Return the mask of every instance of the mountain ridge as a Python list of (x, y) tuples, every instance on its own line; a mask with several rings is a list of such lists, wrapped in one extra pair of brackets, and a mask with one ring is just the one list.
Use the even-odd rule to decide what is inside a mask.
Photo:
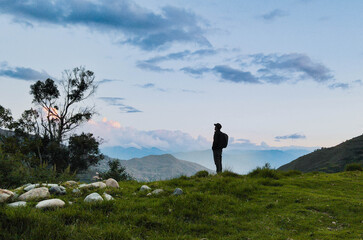
[(320, 171), (329, 173), (333, 173), (343, 171), (346, 165), (352, 163), (356, 163), (363, 164), (363, 135), (355, 137), (333, 147), (327, 148), (322, 148), (311, 153), (300, 157), (291, 162), (280, 167), (279, 170), (298, 170), (304, 172)]

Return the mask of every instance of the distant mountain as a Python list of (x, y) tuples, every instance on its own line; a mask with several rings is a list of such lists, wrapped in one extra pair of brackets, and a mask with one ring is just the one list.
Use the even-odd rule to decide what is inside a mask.
[(167, 154), (167, 152), (165, 152), (159, 149), (154, 147), (152, 148), (136, 148), (132, 147), (126, 148), (119, 146), (111, 146), (113, 147), (109, 147), (101, 148), (101, 152), (106, 155), (113, 158), (122, 159), (128, 160), (134, 158), (139, 158), (144, 157), (150, 155), (158, 155)]
[(363, 135), (350, 139), (334, 147), (328, 148), (322, 148), (304, 156), (300, 157), (293, 161), (280, 167), (279, 170), (298, 170), (303, 172), (320, 171), (330, 173), (343, 171), (346, 165), (352, 163), (358, 163), (363, 164)]
[[(269, 163), (274, 169), (293, 160), (300, 156), (312, 152), (307, 149), (290, 149), (285, 151), (279, 150), (229, 150), (223, 151), (222, 160), (223, 168), (231, 170), (237, 173), (243, 174), (247, 173), (258, 166), (262, 166), (266, 163)], [(212, 150), (207, 150), (203, 151), (199, 151), (182, 153), (177, 153), (173, 154), (175, 157), (202, 165), (210, 169), (215, 169)]]
[[(204, 167), (198, 164), (182, 160), (180, 160), (169, 154), (162, 155), (152, 155), (141, 158), (134, 158), (130, 160), (119, 160), (121, 165), (125, 167), (127, 172), (133, 176), (136, 180), (141, 181), (149, 181), (162, 180), (174, 178), (178, 177), (182, 175), (190, 176), (194, 174), (199, 171), (204, 170), (211, 172), (211, 170)], [(85, 173), (79, 174), (80, 180), (89, 181), (94, 176), (96, 172), (103, 172), (109, 170), (108, 161), (113, 159), (108, 157), (107, 157), (96, 166), (91, 168)]]

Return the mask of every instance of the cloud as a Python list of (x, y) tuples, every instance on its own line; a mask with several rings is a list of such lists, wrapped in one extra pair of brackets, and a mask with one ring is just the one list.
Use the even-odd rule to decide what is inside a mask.
[(108, 83), (113, 82), (122, 81), (120, 80), (116, 80), (108, 79), (104, 79), (102, 80), (97, 82), (99, 85)]
[(21, 67), (9, 67), (6, 63), (2, 63), (0, 66), (0, 76), (8, 77), (17, 79), (22, 80), (29, 81), (44, 80), (51, 77), (50, 76), (50, 75), (44, 71), (40, 72), (35, 70), (31, 68)]
[(277, 141), (289, 139), (295, 140), (298, 139), (306, 139), (306, 136), (304, 135), (299, 134), (295, 133), (295, 134), (281, 136), (277, 136), (275, 137), (275, 141)]
[(173, 152), (201, 150), (209, 149), (212, 143), (200, 136), (196, 138), (193, 137), (189, 134), (181, 131), (159, 130), (145, 131), (123, 126), (117, 121), (108, 120), (104, 118), (103, 121), (91, 121), (84, 127), (86, 128), (97, 136), (99, 136), (105, 140), (105, 145), (110, 146), (137, 147), (145, 147), (147, 148), (156, 147), (165, 151)]
[(151, 71), (158, 72), (173, 72), (173, 69), (167, 68), (163, 68), (156, 65), (152, 63), (142, 61), (138, 61), (136, 65), (138, 68)]
[(262, 15), (261, 14), (261, 18), (267, 21), (272, 21), (278, 18), (284, 17), (289, 15), (288, 14), (288, 13), (280, 9), (275, 9), (271, 11)]
[(290, 54), (284, 54), (280, 55), (276, 54), (271, 54), (267, 55), (261, 54), (251, 55), (253, 64), (263, 66), (258, 71), (262, 76), (262, 78), (272, 83), (278, 83), (283, 82), (291, 78), (300, 80), (311, 79), (319, 83), (328, 81), (333, 79), (334, 77), (330, 69), (320, 63), (314, 62), (305, 54), (292, 53)]
[(164, 92), (168, 91), (162, 88), (158, 88), (154, 83), (147, 83), (145, 84), (139, 85), (135, 85), (135, 86), (146, 89), (152, 89), (163, 92)]
[(126, 99), (118, 97), (117, 97), (101, 97), (97, 98), (105, 102), (109, 105), (112, 106), (117, 106), (121, 113), (134, 113), (143, 112), (131, 106), (127, 105), (126, 105), (122, 102)]
[(220, 50), (210, 49), (198, 49), (200, 50), (193, 51), (187, 50), (179, 52), (171, 53), (170, 53), (166, 55), (157, 56), (149, 59), (137, 62), (137, 66), (138, 68), (157, 72), (169, 72), (173, 71), (173, 69), (167, 68), (163, 68), (157, 65), (159, 63), (172, 60), (182, 60), (189, 59), (193, 57), (202, 57), (209, 56), (217, 54)]
[(179, 52), (172, 53), (165, 55), (161, 56), (157, 56), (147, 60), (145, 60), (145, 62), (152, 63), (157, 63), (170, 60), (183, 60), (187, 58), (194, 57), (202, 57), (209, 56), (217, 54), (219, 50), (211, 49), (198, 49), (200, 50), (193, 51), (187, 50)]
[(350, 84), (346, 83), (335, 83), (328, 86), (330, 89), (335, 89), (339, 88), (345, 90), (350, 88), (351, 87)]
[(240, 82), (247, 83), (260, 83), (260, 81), (254, 76), (249, 72), (246, 72), (236, 69), (230, 67), (225, 65), (218, 65), (220, 66), (216, 66), (212, 69), (215, 73), (219, 74), (222, 79), (226, 81), (229, 81), (237, 83), (242, 83)]
[(130, 1), (124, 0), (90, 0), (86, 1), (70, 0), (30, 0), (26, 1), (18, 0), (2, 0), (0, 3), (0, 13), (11, 15), (16, 19), (30, 24), (37, 23), (44, 23), (62, 26), (84, 26), (90, 29), (102, 32), (108, 32), (112, 31), (121, 34), (124, 39), (118, 42), (131, 44), (139, 47), (145, 50), (152, 50), (169, 45), (176, 42), (188, 42), (210, 47), (211, 45), (205, 35), (204, 20), (192, 12), (184, 9), (169, 6), (161, 8), (160, 13), (153, 12), (142, 7)]
[(185, 73), (193, 75), (198, 76), (202, 75), (203, 73), (210, 72), (211, 70), (210, 68), (204, 67), (197, 68), (189, 67), (186, 67), (179, 69)]

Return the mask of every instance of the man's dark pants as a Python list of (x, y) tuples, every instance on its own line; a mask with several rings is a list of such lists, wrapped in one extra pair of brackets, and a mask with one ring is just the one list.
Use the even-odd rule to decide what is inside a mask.
[(216, 171), (217, 173), (222, 172), (222, 149), (217, 149), (213, 150), (213, 155), (216, 167)]

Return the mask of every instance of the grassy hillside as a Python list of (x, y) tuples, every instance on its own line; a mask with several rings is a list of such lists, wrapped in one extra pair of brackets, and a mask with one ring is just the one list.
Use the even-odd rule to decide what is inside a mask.
[[(74, 202), (60, 209), (43, 211), (34, 208), (35, 202), (24, 208), (9, 208), (4, 204), (0, 206), (0, 239), (141, 239), (262, 239), (338, 239), (361, 240), (363, 236), (363, 172), (344, 172), (335, 174), (317, 173), (300, 174), (296, 172), (282, 173), (267, 169), (260, 171), (256, 171), (249, 176), (242, 176), (227, 172), (220, 175), (206, 176), (181, 177), (176, 179), (147, 183), (152, 189), (161, 188), (165, 190), (163, 194), (148, 196), (143, 192), (138, 191), (142, 183), (133, 181), (129, 182), (120, 182), (120, 189), (96, 190), (100, 193), (107, 192), (114, 197), (114, 201), (90, 204), (83, 203), (84, 197), (92, 191), (84, 191), (80, 197), (71, 194), (59, 197), (67, 202)], [(176, 186), (182, 188), (185, 194), (178, 196), (171, 195)]]
[(356, 163), (363, 165), (363, 135), (362, 135), (346, 141), (334, 147), (328, 148), (323, 148), (301, 157), (287, 164), (280, 167), (279, 170), (298, 170), (304, 172), (319, 171), (326, 172), (330, 173), (343, 171), (347, 164)]

